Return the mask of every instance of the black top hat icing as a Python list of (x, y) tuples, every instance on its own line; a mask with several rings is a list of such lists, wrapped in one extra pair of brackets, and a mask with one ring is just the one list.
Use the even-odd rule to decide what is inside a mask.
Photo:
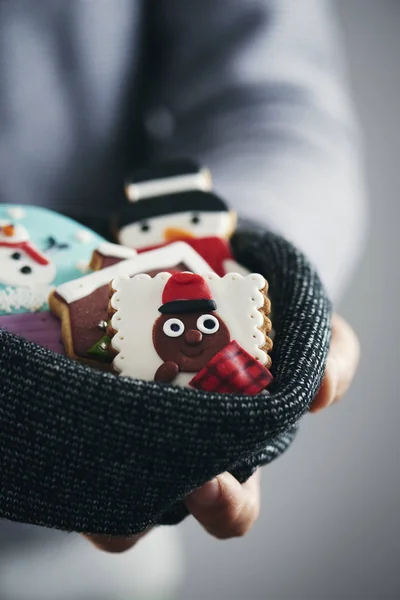
[(218, 212), (227, 211), (228, 208), (224, 201), (216, 195), (210, 192), (205, 192), (198, 190), (194, 190), (184, 192), (148, 198), (134, 202), (129, 202), (124, 196), (121, 200), (121, 205), (118, 217), (118, 223), (119, 227), (132, 223), (163, 215), (189, 211), (194, 212)]
[(201, 172), (203, 170), (196, 161), (189, 159), (178, 159), (168, 161), (150, 164), (149, 166), (131, 171), (125, 182), (125, 185), (134, 184), (139, 184), (145, 182), (179, 176), (188, 175), (193, 175)]
[(223, 200), (211, 192), (212, 185), (210, 172), (205, 168), (201, 168), (194, 160), (175, 160), (158, 163), (133, 171), (125, 182), (125, 194), (120, 197), (116, 224), (118, 228), (133, 223), (155, 217), (188, 211), (199, 212), (214, 212), (227, 211), (228, 207)]

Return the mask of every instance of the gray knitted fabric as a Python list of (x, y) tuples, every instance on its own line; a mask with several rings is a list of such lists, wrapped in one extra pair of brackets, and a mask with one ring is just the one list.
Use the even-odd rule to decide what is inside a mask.
[(220, 472), (231, 470), (242, 482), (260, 465), (271, 461), (290, 444), (300, 418), (307, 410), (321, 382), (330, 339), (330, 303), (316, 273), (302, 254), (275, 234), (239, 231), (232, 241), (236, 258), (254, 272), (260, 272), (269, 280), (276, 332), (272, 369), (275, 377), (269, 395), (245, 396), (210, 394), (188, 389), (119, 377), (80, 365), (0, 330), (0, 370), (1, 392), (0, 417), (0, 517), (67, 530), (130, 536), (155, 524), (179, 522), (186, 514), (181, 501), (185, 495)]

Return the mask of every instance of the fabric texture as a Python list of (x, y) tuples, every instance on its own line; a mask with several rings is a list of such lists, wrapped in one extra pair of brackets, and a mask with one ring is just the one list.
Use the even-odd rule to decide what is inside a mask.
[(0, 419), (0, 517), (62, 529), (120, 535), (134, 534), (156, 524), (177, 523), (187, 514), (181, 502), (185, 495), (219, 473), (228, 470), (243, 482), (260, 465), (268, 463), (284, 451), (293, 439), (300, 418), (307, 410), (321, 382), (330, 340), (330, 304), (318, 276), (301, 252), (275, 234), (240, 231), (232, 239), (235, 258), (253, 271), (262, 273), (269, 280), (275, 331), (272, 371), (274, 378), (267, 395), (250, 396), (209, 394), (195, 390), (119, 377), (83, 366), (0, 330), (0, 370), (1, 390)]

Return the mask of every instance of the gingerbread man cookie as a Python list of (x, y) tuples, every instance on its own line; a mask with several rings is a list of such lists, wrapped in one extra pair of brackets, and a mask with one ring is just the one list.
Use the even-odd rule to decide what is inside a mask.
[(267, 295), (267, 282), (261, 275), (253, 274), (243, 277), (237, 274), (229, 274), (221, 278), (214, 274), (201, 275), (185, 272), (173, 274), (162, 273), (153, 278), (146, 275), (139, 275), (131, 279), (118, 277), (112, 284), (113, 294), (110, 301), (112, 337), (111, 344), (116, 355), (113, 362), (114, 369), (120, 374), (131, 377), (189, 386), (202, 390), (215, 392), (256, 394), (266, 389), (272, 379), (269, 368), (271, 361), (269, 353), (273, 345), (268, 335), (272, 326), (269, 319), (270, 305)]
[(109, 290), (111, 281), (118, 276), (132, 277), (140, 272), (154, 275), (162, 271), (178, 272), (190, 269), (199, 272), (208, 272), (213, 270), (190, 246), (183, 242), (177, 242), (166, 247), (139, 254), (131, 249), (114, 244), (102, 243), (93, 253), (91, 267), (97, 271), (56, 287), (49, 300), (51, 310), (62, 322), (62, 339), (68, 356), (96, 367), (110, 368), (113, 356), (110, 352), (110, 338), (108, 330), (108, 312)]
[(216, 311), (217, 306), (211, 295), (210, 289), (203, 277), (189, 273), (183, 273), (169, 279), (164, 289), (162, 299), (163, 304), (159, 309), (161, 315), (154, 324), (153, 333), (153, 341), (156, 352), (165, 362), (159, 367), (154, 377), (155, 381), (172, 382), (179, 372), (195, 373), (205, 367), (210, 360), (230, 342), (230, 333), (228, 327)]

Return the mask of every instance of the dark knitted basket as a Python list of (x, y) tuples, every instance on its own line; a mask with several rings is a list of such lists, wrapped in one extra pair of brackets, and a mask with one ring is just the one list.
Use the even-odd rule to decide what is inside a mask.
[(80, 365), (0, 330), (0, 517), (67, 530), (130, 536), (153, 525), (178, 523), (186, 513), (181, 501), (188, 493), (221, 472), (230, 471), (242, 482), (258, 467), (273, 460), (289, 446), (295, 434), (299, 420), (307, 410), (321, 382), (329, 346), (331, 307), (319, 278), (302, 253), (275, 234), (239, 231), (232, 240), (235, 258), (252, 271), (262, 273), (269, 281), (276, 335), (274, 343), (272, 372), (275, 378), (269, 389), (271, 395), (247, 396), (207, 394), (190, 389), (119, 377)]

